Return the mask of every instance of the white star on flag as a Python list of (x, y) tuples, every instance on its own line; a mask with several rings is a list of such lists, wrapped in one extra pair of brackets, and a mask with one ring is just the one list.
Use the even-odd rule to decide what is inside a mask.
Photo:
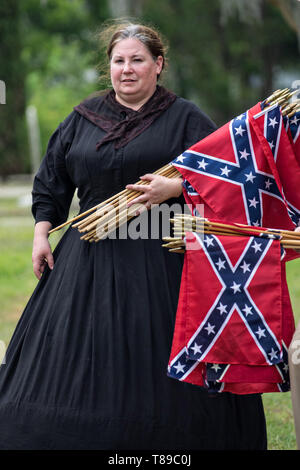
[(219, 257), (217, 264), (216, 262), (216, 266), (218, 266), (219, 271), (222, 269), (226, 269), (224, 265), (225, 265), (225, 260), (222, 261)]
[(224, 175), (228, 177), (229, 173), (231, 170), (227, 168), (229, 167), (225, 166), (224, 168), (220, 168), (221, 170), (221, 175)]
[(240, 154), (240, 159), (244, 159), (247, 160), (247, 158), (250, 154), (247, 152), (246, 147), (243, 151), (239, 151), (241, 155)]
[(283, 368), (286, 373), (289, 369), (289, 367), (287, 363), (286, 362)]
[(266, 190), (267, 189), (269, 189), (272, 184), (272, 183), (269, 178), (265, 183)]
[(207, 247), (212, 246), (214, 246), (214, 242), (213, 238), (206, 237), (204, 240), (204, 243), (206, 243)]
[(236, 135), (240, 135), (243, 136), (243, 132), (246, 132), (246, 130), (242, 128), (241, 124), (238, 128), (235, 128), (236, 134)]
[(183, 163), (183, 161), (186, 157), (182, 155), (179, 156), (179, 158), (178, 156), (176, 161), (178, 161), (182, 163)]
[(252, 184), (253, 182), (256, 177), (251, 171), (249, 174), (245, 174), (246, 178), (246, 182), (249, 181), (251, 181)]
[(227, 305), (223, 305), (220, 301), (220, 305), (216, 308), (220, 311), (220, 315), (224, 314), (222, 313), (227, 313)]
[(254, 240), (254, 245), (253, 243), (252, 247), (255, 251), (255, 253), (258, 251), (262, 251), (261, 248), (261, 244), (260, 244), (255, 241)]
[(213, 364), (211, 367), (211, 369), (214, 369), (216, 373), (219, 369), (220, 369), (222, 368), (218, 365), (220, 364)]
[(270, 146), (271, 150), (272, 150), (275, 145), (274, 146), (273, 140), (272, 142), (268, 142)]
[(252, 199), (248, 199), (248, 200), (250, 203), (249, 207), (253, 207), (256, 208), (256, 205), (259, 204), (259, 200), (258, 202), (255, 197)]
[(241, 311), (245, 312), (246, 318), (249, 314), (253, 315), (252, 308), (252, 306), (250, 306), (250, 307), (245, 304), (245, 308)]
[(197, 160), (199, 161), (197, 161), (198, 165), (199, 170), (201, 168), (205, 170), (207, 165), (208, 165), (208, 162), (207, 164), (203, 158), (202, 161)]
[(265, 337), (265, 329), (261, 329), (260, 326), (256, 332), (256, 334), (260, 337), (258, 338)]
[(297, 125), (297, 124), (300, 119), (300, 118), (298, 118), (295, 114), (294, 118), (289, 122), (292, 124)]
[(246, 262), (244, 259), (243, 265), (240, 266), (241, 270), (242, 268), (244, 275), (247, 271), (250, 272), (250, 268), (249, 270), (250, 264), (246, 263)]
[(201, 353), (201, 350), (202, 346), (197, 344), (196, 342), (195, 342), (193, 347), (189, 348), (192, 349), (194, 352), (194, 354)]
[(181, 373), (179, 372), (184, 372), (185, 365), (182, 364), (178, 361), (177, 365), (173, 367), (176, 369), (176, 374)]
[(206, 329), (208, 333), (208, 335), (212, 334), (210, 333), (215, 334), (214, 330), (215, 326), (216, 325), (210, 325), (212, 324), (208, 323), (208, 326), (203, 329)]
[(274, 128), (278, 123), (276, 119), (276, 117), (274, 118), (270, 118), (269, 117), (270, 121), (268, 125), (273, 127)]
[(233, 288), (234, 294), (238, 292), (241, 292), (240, 288), (241, 284), (238, 284), (234, 281), (233, 280), (233, 285), (231, 287), (232, 290)]
[(277, 355), (278, 351), (276, 351), (272, 348), (271, 352), (267, 354), (270, 355), (270, 360), (273, 360), (275, 357), (277, 360)]

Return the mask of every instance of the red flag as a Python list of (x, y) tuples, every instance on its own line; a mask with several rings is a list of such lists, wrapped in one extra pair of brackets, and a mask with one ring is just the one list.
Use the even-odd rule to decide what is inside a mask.
[[(271, 169), (277, 180), (282, 187), (282, 191), (287, 203), (289, 212), (294, 225), (298, 226), (300, 221), (300, 194), (299, 190), (300, 172), (300, 164), (296, 157), (293, 138), (289, 138), (287, 131), (288, 126), (284, 118), (278, 105), (273, 105), (272, 107), (265, 109), (261, 112), (257, 112), (257, 107), (252, 108), (249, 112), (249, 117), (260, 144), (264, 148), (264, 152), (268, 160)], [(291, 225), (291, 229), (295, 228)]]
[(300, 165), (300, 111), (297, 111), (292, 117), (288, 119), (287, 126), (286, 126), (288, 134), (289, 135), (291, 144), (294, 150), (295, 155), (298, 162)]
[[(287, 356), (287, 348), (294, 332), (293, 316), (288, 297), (283, 299), (281, 287), (282, 277), (282, 268), (280, 242), (263, 237), (247, 237), (203, 235), (187, 233), (187, 245), (173, 340), (168, 369), (168, 376), (184, 381), (207, 387), (211, 390), (224, 391), (231, 391), (235, 393), (261, 393), (269, 391), (280, 391), (288, 389)], [(191, 243), (193, 250), (188, 250)]]
[[(188, 204), (203, 203), (205, 217), (251, 225), (289, 229), (293, 230), (295, 226), (290, 209), (284, 196), (282, 185), (269, 144), (265, 138), (262, 143), (261, 134), (256, 132), (260, 124), (252, 118), (260, 109), (260, 103), (249, 111), (242, 114), (220, 128), (190, 148), (172, 162), (187, 182), (184, 192)], [(285, 146), (280, 145), (280, 152), (285, 152)]]
[[(230, 237), (225, 237), (223, 246), (223, 238), (210, 236), (213, 243), (218, 244), (218, 251), (213, 262), (205, 243), (211, 243), (207, 237), (202, 244), (199, 235), (189, 234), (188, 242), (193, 244), (192, 249), (186, 252), (172, 348), (168, 370), (170, 377), (204, 386), (213, 391), (229, 391), (235, 393), (258, 393), (288, 390), (287, 351), (294, 329), (294, 322), (285, 275), (285, 261), (300, 256), (293, 250), (288, 250), (284, 262), (280, 262), (280, 243), (260, 238), (254, 242), (236, 237), (226, 249)], [(205, 217), (212, 220), (259, 226), (292, 230), (298, 225), (300, 213), (300, 199), (297, 184), (300, 179), (300, 169), (295, 150), (298, 137), (289, 131), (277, 105), (261, 111), (261, 102), (237, 117), (189, 149), (172, 162), (184, 177), (184, 195), (192, 213), (198, 216), (197, 205), (203, 204)], [(239, 281), (239, 277), (245, 278), (252, 275), (249, 285)], [(259, 247), (264, 246), (264, 255), (260, 258)], [(195, 244), (199, 243), (203, 249), (195, 249)], [(251, 247), (255, 253), (251, 256)]]

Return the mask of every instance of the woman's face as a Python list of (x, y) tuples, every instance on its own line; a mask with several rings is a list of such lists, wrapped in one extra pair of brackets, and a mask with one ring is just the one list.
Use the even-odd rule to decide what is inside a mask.
[(145, 103), (152, 95), (156, 89), (157, 79), (157, 75), (162, 71), (163, 59), (160, 55), (155, 61), (146, 46), (138, 40), (133, 38), (129, 38), (120, 41), (115, 46), (112, 51), (110, 66), (111, 81), (116, 94), (116, 99), (122, 104), (137, 109)]

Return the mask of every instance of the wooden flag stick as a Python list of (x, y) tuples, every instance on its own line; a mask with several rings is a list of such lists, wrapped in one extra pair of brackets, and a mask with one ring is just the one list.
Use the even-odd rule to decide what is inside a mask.
[[(275, 235), (280, 236), (283, 242), (289, 242), (293, 243), (299, 241), (300, 243), (300, 232), (284, 230), (274, 229), (263, 230), (259, 227), (250, 227), (239, 224), (234, 225), (216, 222), (211, 222), (204, 219), (188, 216), (186, 217), (180, 214), (181, 215), (176, 215), (174, 219), (170, 219), (174, 226), (174, 236), (185, 236), (186, 231), (194, 231), (212, 233), (222, 233), (240, 235), (242, 234), (246, 236), (250, 234), (257, 235), (263, 233), (271, 237)], [(187, 221), (188, 223), (182, 223)]]
[[(68, 220), (62, 224), (50, 230), (49, 233), (50, 234), (58, 230), (59, 230), (67, 225), (77, 221), (90, 214), (100, 208), (111, 202), (116, 198), (118, 198), (121, 196), (125, 195), (128, 190), (125, 189), (116, 195), (111, 196), (110, 198), (96, 205), (82, 213), (81, 213), (74, 217)], [(175, 167), (169, 163), (167, 164), (161, 168), (153, 172), (155, 174), (159, 174), (164, 175), (164, 173), (170, 171), (168, 170), (172, 169), (172, 173), (176, 171)], [(140, 181), (135, 184), (146, 184), (142, 181)], [(180, 175), (179, 171), (178, 174), (179, 175)]]
[[(260, 227), (250, 226), (252, 227), (246, 225), (237, 223), (235, 224), (227, 224), (219, 222), (215, 222), (209, 221), (199, 217), (188, 216), (190, 221), (192, 220), (200, 226), (203, 224), (207, 226), (226, 228), (234, 230), (239, 230), (247, 232), (266, 233), (291, 236), (293, 239), (298, 238), (300, 239), (300, 232), (296, 232), (287, 230), (277, 229), (269, 229), (265, 231)], [(185, 216), (180, 214), (178, 217), (182, 220)], [(177, 214), (174, 219), (170, 219), (171, 222), (177, 220)]]
[[(137, 196), (141, 192), (126, 189), (111, 198), (111, 200), (104, 201), (103, 205), (94, 213), (87, 217), (82, 221), (73, 225), (74, 228), (78, 228), (80, 229), (85, 227), (105, 214), (108, 213), (107, 206), (112, 210), (117, 207), (119, 203), (123, 201), (130, 200), (128, 198), (133, 195)], [(148, 184), (142, 181), (136, 184), (143, 185)]]
[(124, 222), (134, 217), (137, 210), (141, 210), (145, 207), (143, 203), (139, 203), (135, 205), (134, 209), (133, 210), (133, 206), (128, 209), (128, 213), (127, 211), (122, 214), (122, 215), (117, 221), (116, 225), (111, 225), (111, 226), (110, 230), (105, 231), (104, 229), (103, 231), (102, 237), (98, 235), (101, 228), (103, 230), (105, 226), (97, 227), (96, 232), (97, 230), (97, 234), (93, 241), (97, 242), (103, 239), (107, 238), (107, 236), (111, 233), (116, 230), (116, 228)]
[(78, 229), (81, 232), (87, 232), (92, 229), (96, 227), (97, 225), (101, 223), (101, 224), (105, 222), (112, 217), (113, 214), (116, 215), (117, 210), (124, 207), (129, 202), (134, 199), (137, 195), (136, 193), (130, 195), (130, 196), (123, 199), (121, 204), (111, 206), (109, 210), (103, 211), (103, 213), (89, 224), (88, 225), (83, 227), (79, 226)]
[[(182, 247), (185, 246), (185, 241), (182, 239), (181, 241), (174, 237), (174, 241), (167, 240), (169, 241), (161, 246), (163, 247), (170, 248), (169, 252), (170, 251), (174, 251), (174, 250)], [(287, 240), (279, 240), (281, 245), (284, 247), (282, 248), (300, 250), (300, 241), (298, 240), (293, 240), (295, 241), (290, 240), (286, 241)], [(208, 231), (204, 230), (203, 233), (207, 234), (208, 233), (212, 234), (228, 236), (232, 234), (226, 233), (221, 233), (212, 231)], [(234, 234), (244, 237), (245, 235), (238, 234)], [(183, 236), (185, 236), (185, 233), (183, 233)], [(162, 240), (165, 241), (165, 239)]]
[(300, 101), (297, 105), (288, 115), (289, 118), (293, 117), (295, 113), (296, 113), (300, 111)]
[[(122, 223), (126, 221), (127, 214), (130, 218), (134, 216), (138, 209), (135, 205), (128, 208), (127, 205), (128, 203), (136, 198), (139, 193), (135, 191), (131, 191), (130, 196), (121, 200), (121, 203), (113, 205), (110, 210), (105, 213), (100, 217), (94, 217), (92, 222), (88, 225), (83, 226), (79, 225), (78, 227), (79, 231), (83, 232), (87, 232), (97, 227), (97, 230), (102, 231), (108, 223), (115, 229)], [(173, 178), (178, 176), (177, 169), (175, 172), (171, 169), (168, 173), (168, 178)], [(142, 206), (138, 206), (139, 208), (144, 207), (144, 203)]]
[(132, 195), (131, 197), (127, 198), (122, 203), (117, 206), (112, 207), (108, 212), (108, 210), (104, 211), (101, 215), (90, 222), (89, 224), (79, 228), (78, 230), (81, 232), (89, 232), (90, 230), (94, 230), (97, 226), (100, 230), (100, 226), (104, 226), (110, 222), (112, 223), (114, 219), (118, 216), (120, 209), (122, 209), (128, 202), (136, 197), (136, 195)]
[[(105, 215), (106, 216), (109, 212), (106, 207), (108, 202), (110, 207), (111, 205), (110, 211), (113, 213), (117, 208), (124, 207), (124, 205), (138, 196), (142, 192), (129, 190), (125, 190), (109, 200), (107, 200), (100, 210), (98, 210), (93, 214), (89, 217), (78, 223), (72, 226), (79, 229), (80, 232), (84, 227), (86, 231), (91, 228), (89, 224), (97, 220), (101, 216)], [(154, 173), (167, 177), (174, 177), (180, 174), (175, 168), (170, 165), (166, 165), (166, 166)], [(150, 183), (148, 181), (140, 180), (137, 184), (142, 185), (146, 185)]]
[(285, 93), (290, 89), (288, 88), (284, 88), (286, 89), (279, 89), (272, 93), (265, 101), (268, 104), (272, 102)]

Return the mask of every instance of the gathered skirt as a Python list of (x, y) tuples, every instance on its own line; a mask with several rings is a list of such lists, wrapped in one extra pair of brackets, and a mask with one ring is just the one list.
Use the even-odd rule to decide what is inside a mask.
[(161, 247), (161, 240), (105, 240), (98, 243), (83, 242), (78, 231), (71, 228), (64, 235), (54, 251), (55, 266), (52, 272), (47, 268), (31, 297), (18, 323), (7, 350), (5, 363), (0, 367), (0, 449), (33, 450), (75, 449), (120, 450), (142, 449), (147, 450), (166, 449), (171, 450), (266, 449), (266, 427), (261, 395), (239, 396), (227, 393), (211, 395), (204, 389), (191, 384), (179, 382), (167, 376), (167, 366), (171, 348), (183, 260), (182, 255), (170, 253)]

